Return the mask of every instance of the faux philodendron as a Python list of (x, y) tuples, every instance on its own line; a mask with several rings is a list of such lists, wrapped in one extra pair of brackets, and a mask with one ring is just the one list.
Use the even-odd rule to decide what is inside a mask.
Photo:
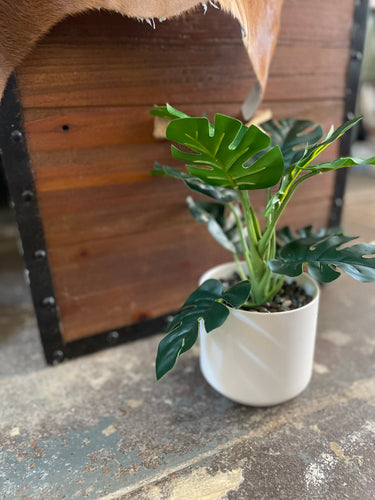
[[(158, 380), (173, 368), (179, 356), (191, 348), (198, 338), (199, 330), (209, 333), (224, 324), (232, 312), (253, 309), (272, 301), (287, 279), (299, 277), (306, 270), (315, 280), (325, 283), (335, 280), (342, 270), (361, 282), (375, 282), (375, 246), (370, 244), (347, 245), (354, 237), (345, 236), (339, 228), (332, 228), (314, 231), (310, 226), (293, 233), (288, 227), (277, 231), (277, 224), (294, 192), (301, 183), (316, 175), (341, 168), (364, 164), (375, 164), (375, 157), (364, 160), (353, 158), (340, 158), (334, 161), (322, 163), (315, 162), (321, 152), (356, 124), (360, 118), (349, 121), (335, 130), (331, 128), (324, 140), (322, 128), (309, 121), (292, 119), (282, 120), (278, 123), (272, 120), (262, 124), (262, 128), (246, 126), (234, 118), (220, 114), (215, 115), (214, 124), (204, 117), (191, 117), (168, 105), (164, 107), (155, 107), (150, 113), (170, 120), (166, 133), (167, 139), (183, 147), (172, 146), (172, 157), (185, 163), (185, 171), (156, 163), (152, 174), (178, 178), (191, 189), (207, 196), (211, 200), (195, 202), (190, 196), (187, 200), (190, 211), (197, 221), (205, 223), (212, 236), (232, 254), (240, 281), (226, 290), (219, 279), (207, 279), (193, 292), (167, 328), (167, 334), (160, 343), (156, 361), (156, 372)], [(258, 219), (251, 201), (251, 191), (265, 189), (265, 209), (263, 222)], [(270, 316), (288, 313), (266, 313)], [(216, 336), (215, 331), (206, 337)]]

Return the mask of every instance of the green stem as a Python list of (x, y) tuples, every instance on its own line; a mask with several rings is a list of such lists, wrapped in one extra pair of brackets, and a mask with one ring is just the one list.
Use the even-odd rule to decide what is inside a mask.
[(248, 280), (248, 278), (246, 274), (243, 269), (243, 267), (241, 263), (237, 254), (235, 253), (233, 253), (233, 257), (237, 267), (238, 272), (242, 280)]
[(271, 239), (274, 238), (275, 233), (275, 229), (278, 221), (289, 201), (296, 189), (303, 181), (317, 174), (319, 172), (310, 172), (304, 175), (293, 182), (287, 191), (287, 192), (281, 203), (275, 212), (270, 223), (263, 234), (262, 238), (259, 242), (259, 251), (261, 255), (267, 248), (269, 244)]
[(243, 231), (242, 221), (241, 220), (233, 204), (228, 202), (228, 206), (233, 214), (235, 218), (236, 223), (239, 233), (244, 256), (248, 268), (249, 274), (249, 276), (252, 276), (254, 272), (252, 264), (249, 255), (249, 251)]
[(249, 234), (249, 238), (251, 237), (255, 248), (257, 243), (261, 237), (261, 233), (258, 221), (256, 215), (249, 198), (248, 192), (242, 190), (238, 193), (240, 193), (241, 205), (242, 203), (245, 219), (246, 224)]

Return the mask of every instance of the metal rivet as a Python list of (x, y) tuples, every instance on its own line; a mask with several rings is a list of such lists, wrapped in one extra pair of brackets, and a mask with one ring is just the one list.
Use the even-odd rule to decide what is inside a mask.
[(343, 205), (343, 199), (341, 198), (336, 198), (335, 201), (335, 206), (340, 207)]
[(33, 199), (34, 195), (34, 193), (33, 192), (29, 190), (26, 190), (22, 192), (22, 198), (25, 202), (29, 202)]
[(54, 307), (55, 305), (55, 298), (53, 296), (49, 296), (42, 299), (42, 306), (47, 308), (50, 307)]
[(23, 135), (21, 131), (19, 130), (13, 130), (11, 134), (11, 137), (13, 141), (18, 142), (22, 139)]
[(359, 61), (362, 60), (363, 56), (362, 52), (353, 50), (352, 49), (351, 54), (352, 59), (359, 60)]
[(52, 361), (53, 365), (55, 365), (62, 362), (64, 359), (64, 352), (61, 350), (57, 350), (53, 352), (52, 357)]
[(355, 116), (353, 112), (347, 112), (346, 116), (347, 120), (351, 120), (354, 119)]
[(108, 333), (106, 338), (106, 342), (111, 345), (116, 343), (119, 339), (120, 336), (118, 332), (116, 331), (112, 331)]
[(34, 258), (37, 260), (43, 260), (45, 259), (47, 255), (45, 250), (39, 249), (34, 252)]

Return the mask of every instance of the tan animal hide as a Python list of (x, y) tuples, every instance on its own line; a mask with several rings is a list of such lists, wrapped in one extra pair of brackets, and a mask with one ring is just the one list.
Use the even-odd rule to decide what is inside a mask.
[(179, 15), (198, 6), (204, 11), (208, 6), (221, 8), (225, 11), (233, 14), (241, 24), (243, 31), (243, 41), (248, 53), (260, 86), (255, 88), (243, 110), (245, 119), (250, 118), (251, 111), (246, 108), (263, 94), (267, 79), (269, 67), (277, 39), (283, 0), (221, 0), (219, 4), (209, 3), (193, 0), (148, 0), (144, 1), (136, 0), (0, 0), (0, 97), (2, 96), (7, 80), (12, 71), (19, 65), (37, 41), (57, 23), (66, 17), (90, 9), (104, 9), (118, 12), (126, 16), (150, 20), (151, 24), (161, 18), (168, 18)]

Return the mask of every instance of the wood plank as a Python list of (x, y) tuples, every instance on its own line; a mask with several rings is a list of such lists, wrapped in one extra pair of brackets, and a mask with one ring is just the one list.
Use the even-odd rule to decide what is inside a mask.
[[(109, 153), (108, 146), (122, 146), (129, 145), (133, 148), (137, 145), (154, 145), (156, 154), (156, 144), (161, 142), (154, 139), (153, 134), (153, 124), (154, 118), (148, 113), (152, 106), (131, 106), (133, 107), (103, 108), (94, 108), (34, 109), (25, 110), (25, 127), (28, 137), (28, 147), (31, 154), (42, 152), (57, 152), (61, 156), (61, 151), (84, 150), (87, 155), (87, 150), (93, 148), (97, 150), (105, 147), (105, 154)], [(315, 103), (298, 103), (288, 100), (285, 104), (279, 101), (275, 103), (266, 101), (263, 106), (266, 110), (268, 103), (276, 118), (301, 117), (315, 121), (321, 121), (326, 132), (334, 122), (337, 127), (341, 123), (342, 105), (340, 101), (334, 100)], [(212, 122), (215, 112), (220, 112), (238, 117), (240, 113), (240, 103), (225, 104), (218, 107), (211, 104), (202, 103), (198, 106), (182, 105), (178, 104), (181, 109), (189, 114), (206, 115)], [(47, 160), (43, 161), (43, 157), (39, 155), (34, 162), (39, 169), (52, 164), (50, 155), (46, 155)], [(68, 154), (69, 164), (72, 159)]]
[[(46, 235), (49, 246), (67, 245), (73, 242), (105, 239), (120, 234), (130, 235), (139, 232), (146, 232), (152, 229), (156, 224), (161, 227), (167, 226), (175, 227), (189, 223), (190, 219), (185, 204), (185, 197), (191, 193), (182, 184), (172, 179), (151, 178), (138, 185), (122, 185), (104, 186), (97, 188), (78, 189), (63, 191), (51, 192), (40, 198), (40, 209), (44, 222)], [(328, 190), (332, 192), (333, 179), (334, 175), (328, 173), (323, 176), (318, 176), (309, 180), (296, 191), (295, 198), (310, 199), (316, 197), (316, 192), (321, 192), (323, 197), (329, 195), (323, 190), (328, 185)], [(253, 194), (254, 204), (260, 207), (264, 206), (264, 193), (258, 191)]]

